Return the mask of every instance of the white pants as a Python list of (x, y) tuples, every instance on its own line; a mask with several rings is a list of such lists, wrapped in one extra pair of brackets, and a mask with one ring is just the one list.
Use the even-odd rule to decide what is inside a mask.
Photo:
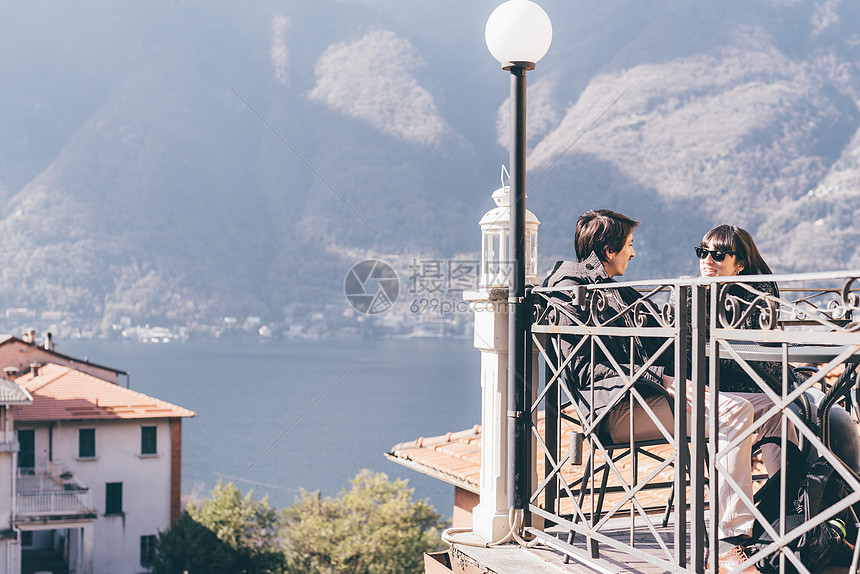
[[(720, 392), (718, 396), (719, 418), (717, 444), (721, 451), (738, 436), (752, 426), (774, 403), (763, 393), (734, 393)], [(754, 433), (745, 439), (721, 459), (730, 476), (746, 496), (752, 499), (752, 455), (751, 448), (754, 441), (767, 436), (781, 437), (781, 425), (779, 415), (768, 420)], [(737, 491), (724, 480), (718, 480), (718, 490), (720, 517), (718, 528), (719, 538), (751, 535), (754, 523), (753, 514), (742, 501)], [(613, 441), (625, 442), (630, 440), (629, 402), (623, 401), (607, 415), (607, 428)], [(639, 404), (633, 406), (635, 440), (646, 440), (663, 438), (662, 434)], [(663, 397), (654, 396), (647, 399), (648, 404), (663, 425), (670, 433), (674, 431), (672, 410)], [(764, 445), (763, 457), (769, 476), (780, 469), (780, 456), (777, 445)], [(687, 432), (689, 437), (691, 428), (692, 384), (687, 384)], [(674, 396), (674, 380), (667, 377), (663, 383), (669, 393)], [(789, 424), (788, 439), (797, 442), (793, 426)], [(705, 404), (706, 417), (710, 418), (710, 404), (706, 399)], [(706, 421), (706, 434), (709, 426)]]
[[(754, 412), (753, 418), (755, 422), (759, 421), (767, 411), (773, 407), (773, 403), (765, 393), (752, 393), (738, 392), (731, 394), (747, 401), (753, 406)], [(762, 446), (762, 458), (768, 475), (772, 476), (780, 469), (781, 457), (780, 448), (776, 445), (768, 444)], [(777, 415), (763, 422), (753, 437), (753, 442), (765, 437), (781, 438), (781, 417)], [(788, 420), (787, 425), (787, 439), (795, 444), (798, 444), (797, 435), (793, 424)]]

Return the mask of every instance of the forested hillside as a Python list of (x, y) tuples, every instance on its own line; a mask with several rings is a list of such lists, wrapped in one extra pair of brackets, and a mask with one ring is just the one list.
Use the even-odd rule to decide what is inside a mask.
[[(280, 321), (289, 306), (327, 302), (346, 305), (341, 291), (346, 271), (361, 258), (394, 256), (447, 257), (479, 253), (477, 221), (489, 208), (507, 152), (508, 78), (484, 47), (483, 28), (497, 1), (303, 0), (235, 3), (157, 1), (135, 6), (101, 1), (77, 7), (54, 1), (6, 5), (0, 20), (0, 297), (5, 306), (58, 311), (106, 326), (124, 316), (134, 321), (192, 324), (228, 315), (256, 315)], [(755, 235), (772, 266), (783, 272), (860, 267), (860, 5), (842, 1), (614, 2), (547, 0), (541, 3), (554, 23), (553, 45), (529, 77), (529, 207), (540, 219), (541, 272), (570, 251), (573, 223), (586, 208), (611, 207), (641, 220), (631, 277), (684, 275), (696, 270), (690, 248), (714, 222), (740, 223)]]

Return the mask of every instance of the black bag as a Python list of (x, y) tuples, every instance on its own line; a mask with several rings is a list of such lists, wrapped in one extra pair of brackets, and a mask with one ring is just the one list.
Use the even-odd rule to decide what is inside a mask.
[[(788, 442), (786, 474), (786, 498), (785, 529), (787, 533), (813, 518), (850, 494), (850, 490), (841, 476), (824, 457), (820, 457), (811, 464), (806, 463), (800, 450), (793, 443)], [(849, 542), (856, 539), (857, 532), (856, 515), (850, 506), (796, 538), (787, 545), (811, 573), (818, 574), (828, 566), (849, 565), (853, 554), (853, 549)], [(779, 504), (780, 498), (780, 472), (776, 472), (755, 495), (756, 507), (778, 534), (780, 530)], [(756, 522), (748, 548), (756, 553), (774, 541), (760, 523)], [(780, 552), (776, 551), (761, 559), (756, 565), (759, 571), (767, 574), (779, 572)], [(765, 443), (779, 443), (779, 439), (770, 437), (757, 442), (755, 448)], [(786, 558), (785, 571), (789, 573), (798, 572), (793, 564)]]

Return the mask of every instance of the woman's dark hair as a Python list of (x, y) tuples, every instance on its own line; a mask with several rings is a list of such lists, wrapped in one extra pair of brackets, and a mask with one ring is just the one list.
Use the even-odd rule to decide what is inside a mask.
[(725, 224), (714, 227), (702, 239), (702, 248), (710, 244), (712, 249), (734, 252), (737, 261), (743, 264), (744, 268), (740, 271), (738, 275), (753, 275), (774, 274), (762, 257), (751, 235), (745, 229), (735, 226)]
[[(703, 237), (701, 246), (706, 247), (709, 242), (711, 249), (734, 252), (737, 262), (743, 263), (744, 267), (737, 275), (766, 275), (774, 274), (761, 255), (750, 233), (741, 227), (724, 224), (713, 228)], [(761, 291), (767, 292), (776, 297), (780, 295), (778, 285), (774, 282), (762, 282), (760, 283), (752, 283), (750, 286)], [(740, 284), (730, 285), (730, 293), (749, 301), (756, 296), (750, 291), (745, 291)], [(759, 312), (748, 315), (744, 328), (757, 328)], [(733, 319), (728, 322), (733, 324)]]
[(624, 215), (607, 209), (590, 210), (582, 215), (577, 222), (575, 234), (575, 248), (578, 261), (582, 261), (588, 258), (592, 252), (596, 253), (601, 261), (605, 261), (607, 251), (616, 253), (623, 249), (626, 240), (639, 223)]

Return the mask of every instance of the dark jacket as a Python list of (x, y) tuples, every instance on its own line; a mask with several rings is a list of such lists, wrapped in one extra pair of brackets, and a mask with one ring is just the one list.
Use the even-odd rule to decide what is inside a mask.
[[(719, 390), (725, 392), (763, 392), (760, 388), (743, 369), (739, 363), (731, 358), (719, 358)], [(780, 362), (751, 362), (751, 366), (755, 368), (777, 393), (781, 395), (782, 383), (782, 366)], [(740, 284), (733, 284), (729, 289), (728, 295), (739, 299), (747, 304), (751, 304), (758, 297)], [(744, 329), (762, 329), (759, 322), (760, 308), (756, 307), (737, 328)], [(751, 282), (748, 287), (774, 296), (778, 296), (778, 290), (775, 284), (771, 282)], [(688, 328), (688, 369), (691, 369), (692, 337), (692, 331)], [(688, 297), (687, 301), (688, 309), (688, 318), (692, 317), (692, 298)], [(710, 325), (710, 305), (707, 305), (707, 325)], [(746, 310), (747, 306), (742, 304), (740, 310), (742, 314)], [(727, 317), (729, 322), (733, 322), (733, 317)], [(705, 365), (709, 375), (709, 363)]]
[[(594, 379), (594, 411), (596, 415), (605, 408), (624, 385), (624, 381), (601, 349), (595, 346), (595, 358), (592, 370), (590, 351), (591, 346), (587, 341), (566, 369), (565, 378), (571, 390), (579, 390), (579, 400), (585, 409), (590, 408), (592, 374)], [(596, 254), (592, 253), (586, 260), (580, 262), (558, 261), (544, 282), (542, 287), (565, 287), (612, 282)], [(630, 365), (631, 350), (634, 358), (635, 372), (645, 363), (652, 352), (659, 346), (659, 342), (645, 338), (612, 336), (602, 338), (610, 353), (629, 376), (626, 367)], [(607, 296), (607, 306), (598, 314), (596, 321), (601, 324), (616, 314), (625, 306), (631, 304), (642, 296), (632, 287), (620, 287), (613, 289), (602, 290)], [(637, 388), (647, 395), (653, 392), (653, 384), (662, 386), (663, 364), (673, 360), (668, 350), (660, 366), (652, 366), (637, 383)], [(572, 305), (568, 296), (561, 291), (558, 296), (553, 295), (549, 299), (556, 305), (563, 306), (567, 312), (583, 322), (588, 320), (590, 310), (586, 307)], [(563, 335), (559, 348), (554, 349), (562, 361), (568, 357), (579, 340), (581, 336)], [(632, 313), (628, 312), (608, 326), (634, 327)], [(571, 318), (562, 313), (557, 313), (556, 323), (563, 326), (576, 324)], [(657, 326), (655, 322), (647, 326)]]

